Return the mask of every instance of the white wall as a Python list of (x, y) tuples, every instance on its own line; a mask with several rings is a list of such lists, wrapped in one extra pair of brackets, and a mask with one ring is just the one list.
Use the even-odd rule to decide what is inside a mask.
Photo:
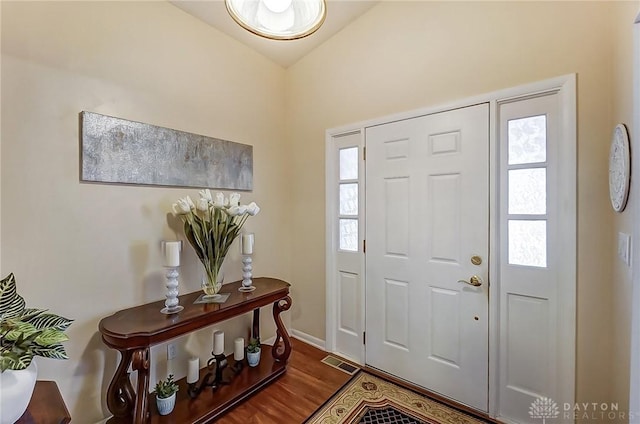
[[(613, 123), (629, 116), (624, 101), (627, 67), (622, 46), (619, 52), (612, 47), (625, 34), (614, 32), (632, 8), (620, 2), (382, 2), (287, 71), (165, 2), (0, 2), (2, 24), (0, 170), (0, 261), (2, 273), (16, 272), (20, 291), (32, 306), (42, 306), (77, 320), (69, 331), (69, 361), (41, 360), (41, 377), (57, 380), (76, 422), (94, 422), (107, 414), (104, 397), (117, 357), (101, 343), (96, 327), (101, 318), (119, 309), (164, 297), (158, 241), (182, 235), (169, 226), (167, 213), (174, 199), (198, 190), (79, 183), (78, 112), (87, 110), (254, 145), (255, 189), (244, 198), (257, 201), (264, 209), (247, 227), (256, 232), (255, 273), (293, 281), (293, 327), (318, 338), (324, 338), (324, 129), (383, 115), (423, 107), (569, 73), (578, 72), (579, 165), (578, 398), (584, 401), (623, 401), (616, 397), (625, 390), (625, 366), (616, 367), (613, 378), (608, 365), (624, 359), (626, 314), (626, 274), (613, 259), (614, 234), (628, 223), (615, 221), (608, 203), (607, 170), (608, 147)], [(198, 290), (199, 264), (188, 248), (182, 271), (182, 291)], [(196, 350), (210, 348), (210, 331), (181, 343)], [(233, 280), (241, 275), (237, 256), (230, 258), (237, 265)], [(292, 254), (281, 254), (290, 245)], [(291, 238), (291, 231), (305, 236)]]
[[(612, 387), (611, 400), (619, 404), (619, 409), (626, 412), (629, 408), (631, 331), (632, 299), (632, 269), (616, 256), (618, 232), (633, 234), (633, 219), (638, 213), (634, 206), (637, 202), (634, 195), (638, 190), (631, 190), (627, 208), (621, 213), (612, 213), (613, 226), (612, 233), (611, 259), (613, 264), (610, 285), (612, 296), (612, 351), (610, 360), (612, 375)], [(639, 148), (638, 140), (634, 140), (633, 103), (633, 24), (640, 2), (635, 1), (620, 4), (613, 10), (612, 67), (612, 93), (610, 131), (620, 122), (627, 125), (633, 150)], [(637, 249), (637, 240), (633, 240), (632, 251)], [(632, 184), (637, 184), (637, 180), (632, 178)], [(636, 417), (635, 422), (640, 422), (640, 417)], [(632, 168), (632, 174), (636, 163)]]
[(287, 103), (291, 116), (289, 132), (294, 159), (293, 170), (294, 228), (305, 228), (306, 237), (293, 240), (292, 278), (297, 284), (294, 292), (293, 327), (318, 338), (324, 335), (324, 293), (325, 282), (324, 243), (324, 163), (323, 159), (325, 129), (412, 109), (443, 104), (475, 95), (570, 73), (578, 74), (578, 261), (577, 398), (583, 401), (609, 401), (612, 391), (612, 379), (607, 366), (612, 361), (612, 213), (608, 201), (607, 160), (611, 129), (612, 81), (612, 25), (619, 2), (382, 2), (288, 70)]
[[(164, 298), (165, 289), (159, 241), (183, 236), (181, 228), (169, 214), (172, 202), (187, 194), (197, 196), (197, 189), (92, 184), (79, 182), (79, 111), (86, 110), (254, 145), (254, 191), (243, 195), (245, 201), (255, 200), (262, 208), (261, 214), (249, 220), (246, 227), (256, 233), (254, 274), (289, 279), (289, 256), (280, 254), (289, 243), (288, 199), (289, 195), (288, 155), (284, 130), (284, 70), (252, 51), (166, 2), (2, 2), (2, 140), (1, 173), (2, 275), (15, 272), (19, 291), (31, 307), (42, 307), (76, 320), (68, 331), (71, 341), (66, 343), (70, 361), (39, 360), (40, 378), (57, 380), (75, 423), (90, 423), (106, 417), (105, 392), (117, 362), (117, 353), (104, 347), (97, 330), (100, 319), (120, 309)], [(180, 340), (181, 360), (173, 365), (177, 374), (185, 375), (187, 348), (201, 355), (203, 364), (211, 349), (211, 328), (193, 337)], [(187, 244), (181, 269), (181, 292), (198, 290), (201, 266)], [(226, 327), (227, 352), (231, 352), (234, 334), (245, 335), (250, 323), (246, 317)], [(241, 267), (238, 249), (234, 249), (226, 264), (227, 281), (240, 278)], [(164, 374), (166, 367), (160, 354), (150, 378), (153, 386), (156, 373)], [(274, 333), (267, 327), (262, 334), (265, 338)]]

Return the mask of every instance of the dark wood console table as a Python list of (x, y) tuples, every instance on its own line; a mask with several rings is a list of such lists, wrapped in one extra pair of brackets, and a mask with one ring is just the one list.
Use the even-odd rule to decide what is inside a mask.
[[(108, 423), (205, 423), (209, 422), (281, 375), (286, 371), (286, 364), (291, 352), (290, 340), (279, 314), (290, 308), (289, 284), (281, 280), (269, 278), (254, 278), (253, 283), (257, 289), (252, 292), (238, 292), (241, 281), (224, 285), (220, 293), (230, 293), (228, 300), (222, 304), (192, 304), (202, 292), (195, 292), (179, 296), (180, 303), (185, 309), (176, 314), (165, 315), (160, 312), (164, 305), (164, 300), (123, 310), (101, 320), (99, 326), (103, 341), (108, 346), (119, 351), (122, 357), (107, 392), (107, 406), (114, 416)], [(154, 395), (149, 395), (150, 346), (164, 342), (182, 335), (246, 313), (253, 311), (253, 334), (259, 334), (259, 308), (273, 303), (273, 316), (276, 326), (276, 340), (273, 348), (263, 344), (260, 365), (254, 368), (247, 367), (232, 380), (231, 384), (219, 388), (214, 392), (210, 390), (203, 392), (197, 399), (190, 399), (187, 395), (186, 379), (178, 380), (179, 389), (175, 410), (169, 416), (161, 416), (156, 412)], [(128, 371), (130, 366), (137, 374), (137, 389), (133, 388)], [(229, 355), (228, 360), (230, 367), (234, 364), (233, 355)]]

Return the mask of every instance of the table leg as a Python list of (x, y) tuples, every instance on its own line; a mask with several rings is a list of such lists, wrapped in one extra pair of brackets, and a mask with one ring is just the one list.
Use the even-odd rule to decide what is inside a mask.
[(260, 337), (260, 309), (258, 308), (254, 309), (253, 313), (252, 332), (252, 338), (259, 339)]
[(273, 303), (273, 316), (276, 326), (276, 338), (272, 350), (272, 355), (276, 361), (288, 362), (287, 361), (291, 353), (291, 343), (290, 338), (280, 316), (280, 313), (287, 310), (291, 307), (292, 301), (290, 296)]
[(135, 351), (133, 355), (132, 369), (137, 371), (137, 393), (134, 414), (134, 424), (141, 424), (146, 423), (150, 415), (148, 405), (149, 373), (149, 358), (150, 352), (149, 348), (144, 348)]
[(107, 394), (107, 404), (108, 408), (113, 415), (117, 417), (130, 417), (133, 413), (135, 398), (135, 393), (131, 384), (128, 371), (129, 365), (131, 364), (133, 351), (127, 350), (120, 350), (122, 356), (115, 374), (110, 383)]

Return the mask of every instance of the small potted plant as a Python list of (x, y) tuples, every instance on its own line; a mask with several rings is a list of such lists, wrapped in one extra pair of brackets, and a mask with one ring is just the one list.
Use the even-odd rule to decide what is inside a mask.
[(158, 411), (161, 415), (167, 415), (171, 413), (175, 407), (176, 397), (176, 392), (180, 389), (177, 383), (173, 381), (173, 374), (170, 374), (166, 380), (159, 380), (155, 387), (156, 399)]
[(251, 338), (247, 346), (247, 359), (249, 366), (254, 367), (258, 365), (260, 360), (261, 347), (259, 338)]

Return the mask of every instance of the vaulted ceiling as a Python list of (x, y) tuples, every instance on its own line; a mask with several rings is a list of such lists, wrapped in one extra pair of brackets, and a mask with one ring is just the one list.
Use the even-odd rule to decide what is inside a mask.
[(326, 20), (320, 29), (315, 33), (303, 39), (287, 41), (269, 40), (255, 35), (242, 28), (230, 17), (223, 0), (208, 0), (204, 1), (171, 1), (172, 4), (260, 53), (285, 68), (289, 67), (312, 50), (321, 44), (354, 20), (363, 14), (378, 2), (365, 0), (360, 1), (348, 0), (327, 0), (327, 15)]

